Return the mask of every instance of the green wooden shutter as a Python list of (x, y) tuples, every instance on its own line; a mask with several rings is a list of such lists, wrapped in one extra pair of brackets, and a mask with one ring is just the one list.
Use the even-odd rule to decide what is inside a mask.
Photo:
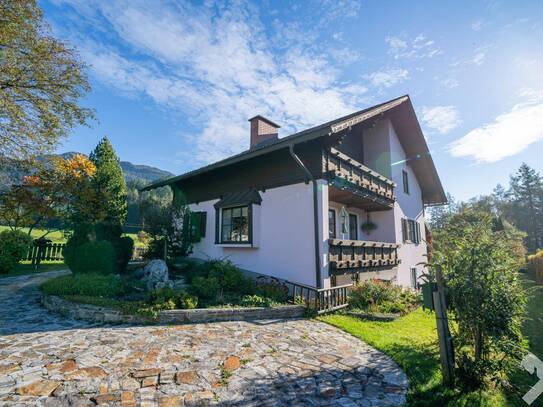
[(200, 230), (200, 235), (201, 237), (205, 237), (206, 235), (207, 217), (207, 212), (200, 212), (200, 224), (199, 222)]
[(417, 244), (420, 243), (421, 239), (421, 235), (420, 226), (419, 222), (415, 221), (416, 235), (416, 242)]
[(407, 220), (406, 218), (402, 218), (401, 221), (402, 230), (402, 234), (403, 242), (406, 242), (408, 238), (407, 233), (408, 232), (407, 227)]
[(219, 244), (220, 242), (220, 235), (219, 237), (220, 226), (219, 222), (220, 218), (220, 212), (219, 214), (220, 209), (218, 208), (216, 208), (215, 215), (215, 244)]

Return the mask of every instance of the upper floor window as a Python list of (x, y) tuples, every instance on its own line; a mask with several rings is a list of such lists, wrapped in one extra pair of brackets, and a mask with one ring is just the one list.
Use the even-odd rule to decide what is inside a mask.
[(414, 219), (402, 218), (402, 233), (404, 242), (409, 242), (417, 244), (421, 242), (421, 237), (420, 226), (418, 222)]
[(333, 209), (329, 209), (328, 214), (329, 234), (329, 238), (336, 238), (336, 211)]
[(249, 234), (250, 223), (249, 220), (249, 206), (238, 206), (240, 207), (221, 208), (221, 243), (250, 243)]
[(402, 170), (403, 184), (403, 189), (404, 193), (409, 194), (409, 182), (408, 173), (404, 170)]

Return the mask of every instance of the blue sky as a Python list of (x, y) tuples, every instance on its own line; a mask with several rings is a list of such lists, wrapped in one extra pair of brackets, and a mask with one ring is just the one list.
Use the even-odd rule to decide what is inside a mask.
[(321, 0), (306, 1), (222, 2), (207, 1), (193, 2), (54, 0), (40, 2), (54, 34), (76, 47), (87, 64), (93, 89), (83, 104), (96, 110), (97, 121), (89, 128), (77, 128), (58, 150), (89, 152), (103, 135), (109, 136), (122, 160), (151, 165), (179, 174), (248, 148), (249, 118), (259, 113), (282, 125), (280, 137), (403, 94), (410, 94), (446, 190), (460, 200), (491, 191), (498, 182), (507, 183), (508, 177), (524, 161), (541, 172), (543, 168), (543, 6), (540, 1), (452, 1), (448, 2)]

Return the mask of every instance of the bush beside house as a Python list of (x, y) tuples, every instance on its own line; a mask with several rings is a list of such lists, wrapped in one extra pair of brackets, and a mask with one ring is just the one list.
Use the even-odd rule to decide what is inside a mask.
[(14, 270), (15, 267), (23, 257), (27, 254), (31, 239), (26, 233), (18, 230), (6, 230), (1, 232), (0, 233), (0, 274), (6, 274)]
[(420, 295), (410, 290), (405, 289), (399, 286), (377, 280), (367, 280), (356, 285), (351, 291), (349, 297), (349, 309), (353, 311), (361, 311), (370, 313), (397, 314), (405, 315), (419, 306), (421, 302)]

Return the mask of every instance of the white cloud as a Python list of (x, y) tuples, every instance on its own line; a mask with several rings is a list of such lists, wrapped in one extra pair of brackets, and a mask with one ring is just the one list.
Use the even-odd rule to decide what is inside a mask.
[[(197, 134), (183, 135), (192, 141), (195, 147), (190, 157), (192, 164), (208, 163), (238, 152), (248, 147), (248, 118), (256, 114), (261, 114), (283, 125), (282, 135), (352, 112), (360, 107), (366, 88), (357, 83), (344, 83), (339, 80), (341, 64), (331, 54), (313, 49), (298, 33), (298, 27), (289, 26), (289, 36), (278, 52), (272, 34), (259, 29), (258, 11), (244, 3), (225, 5), (218, 3), (197, 7), (186, 3), (164, 4), (155, 8), (155, 3), (137, 2), (118, 3), (94, 2), (91, 7), (87, 2), (80, 3), (76, 0), (67, 0), (80, 14), (80, 24), (91, 23), (93, 28), (119, 37), (117, 41), (89, 39), (79, 34), (79, 45), (85, 59), (91, 66), (94, 77), (130, 97), (149, 98), (157, 104), (182, 114), (194, 128), (202, 128)], [(349, 17), (358, 13), (357, 2), (343, 1), (342, 6)], [(356, 57), (343, 50), (345, 57)]]
[(408, 39), (396, 36), (386, 37), (385, 42), (389, 45), (388, 53), (396, 59), (407, 58), (415, 59), (430, 58), (442, 54), (442, 51), (436, 46), (434, 41), (429, 39), (424, 34), (420, 34), (413, 39)]
[(499, 161), (507, 157), (518, 154), (532, 144), (543, 140), (543, 102), (534, 99), (527, 103), (515, 105), (511, 110), (496, 117), (493, 122), (481, 126), (472, 130), (467, 134), (449, 145), (449, 153), (455, 157), (470, 157), (479, 162), (489, 163)]
[(388, 88), (404, 81), (409, 78), (409, 72), (404, 69), (388, 69), (390, 70), (377, 71), (365, 76), (374, 86)]
[(426, 106), (421, 108), (422, 116), (422, 121), (425, 127), (440, 134), (445, 134), (449, 132), (460, 125), (461, 121), (456, 107), (448, 105), (450, 106), (434, 106), (430, 107)]
[(441, 85), (444, 87), (451, 89), (457, 88), (459, 86), (459, 82), (455, 79), (451, 78), (448, 78), (441, 81)]
[(473, 31), (481, 31), (485, 23), (484, 20), (480, 19), (478, 20), (473, 22), (470, 26)]

